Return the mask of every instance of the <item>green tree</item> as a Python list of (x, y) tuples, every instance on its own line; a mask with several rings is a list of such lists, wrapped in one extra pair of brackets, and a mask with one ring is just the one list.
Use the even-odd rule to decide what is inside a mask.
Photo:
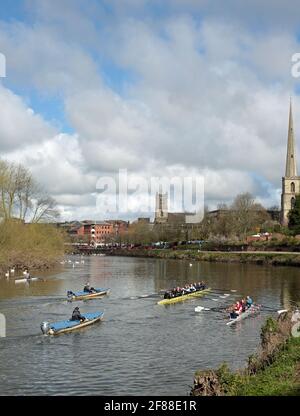
[(295, 199), (295, 202), (293, 208), (289, 211), (288, 218), (289, 222), (288, 227), (292, 231), (294, 235), (299, 234), (300, 234), (300, 195), (297, 195)]

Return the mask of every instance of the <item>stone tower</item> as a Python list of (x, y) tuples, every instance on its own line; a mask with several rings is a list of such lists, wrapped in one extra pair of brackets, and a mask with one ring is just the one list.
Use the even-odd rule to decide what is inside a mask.
[(290, 102), (288, 137), (285, 175), (282, 179), (281, 211), (281, 221), (283, 225), (288, 225), (288, 214), (294, 204), (296, 195), (300, 193), (300, 178), (297, 174), (297, 169), (295, 149), (295, 140), (293, 124), (292, 103)]
[(155, 222), (158, 223), (166, 223), (168, 219), (168, 193), (158, 193), (157, 191), (156, 196), (155, 216)]

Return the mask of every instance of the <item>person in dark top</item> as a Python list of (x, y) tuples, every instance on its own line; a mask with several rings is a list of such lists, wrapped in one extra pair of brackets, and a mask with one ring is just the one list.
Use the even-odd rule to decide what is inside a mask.
[(83, 291), (89, 293), (93, 293), (97, 291), (92, 287), (91, 288), (89, 283), (85, 283), (87, 284), (85, 285)]
[(75, 309), (74, 309), (72, 314), (71, 321), (78, 321), (83, 322), (85, 319), (85, 317), (81, 315), (79, 308), (80, 307), (75, 307)]

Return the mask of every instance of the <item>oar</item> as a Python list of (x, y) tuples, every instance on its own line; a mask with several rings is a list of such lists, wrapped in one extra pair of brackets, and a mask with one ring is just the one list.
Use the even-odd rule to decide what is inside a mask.
[(223, 313), (224, 309), (225, 309), (227, 308), (219, 307), (208, 308), (201, 306), (197, 306), (199, 307), (195, 307), (195, 312), (198, 312), (207, 311)]
[(289, 310), (285, 309), (277, 310), (276, 308), (261, 304), (262, 305), (256, 305), (258, 306), (265, 310), (272, 312), (278, 312), (276, 313), (280, 314), (284, 312), (286, 312)]
[(211, 288), (212, 291), (217, 292), (224, 292), (225, 290), (228, 291), (228, 290), (233, 293), (237, 292), (237, 290), (235, 289), (225, 289), (215, 288)]

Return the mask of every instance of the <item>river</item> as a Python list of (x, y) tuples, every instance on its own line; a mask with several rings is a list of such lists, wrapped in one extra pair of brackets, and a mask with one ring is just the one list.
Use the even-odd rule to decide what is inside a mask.
[[(45, 281), (15, 284), (13, 279), (0, 278), (0, 312), (6, 316), (7, 338), (0, 338), (0, 395), (186, 395), (192, 385), (194, 372), (198, 369), (215, 368), (226, 360), (233, 369), (244, 367), (248, 356), (254, 353), (259, 344), (260, 328), (265, 319), (271, 312), (263, 312), (230, 327), (225, 325), (224, 314), (212, 310), (196, 314), (194, 308), (199, 305), (210, 307), (222, 306), (233, 300), (237, 294), (251, 294), (256, 302), (278, 309), (288, 306), (289, 301), (300, 301), (300, 272), (298, 268), (215, 263), (121, 257), (85, 257), (82, 264), (80, 257), (68, 257), (74, 264), (68, 262), (55, 271), (35, 274)], [(222, 289), (221, 293), (231, 294), (227, 301), (216, 294), (205, 298), (192, 300), (167, 306), (156, 305), (159, 298), (155, 293), (163, 289), (187, 282), (198, 281), (204, 279), (210, 287)], [(59, 321), (69, 317), (75, 305), (80, 306), (81, 313), (96, 311), (105, 311), (105, 318), (103, 322), (76, 332), (53, 337), (41, 335), (40, 326), (41, 321)], [(111, 287), (111, 294), (105, 298), (70, 303), (66, 301), (66, 290), (80, 290), (88, 280), (93, 287)]]

